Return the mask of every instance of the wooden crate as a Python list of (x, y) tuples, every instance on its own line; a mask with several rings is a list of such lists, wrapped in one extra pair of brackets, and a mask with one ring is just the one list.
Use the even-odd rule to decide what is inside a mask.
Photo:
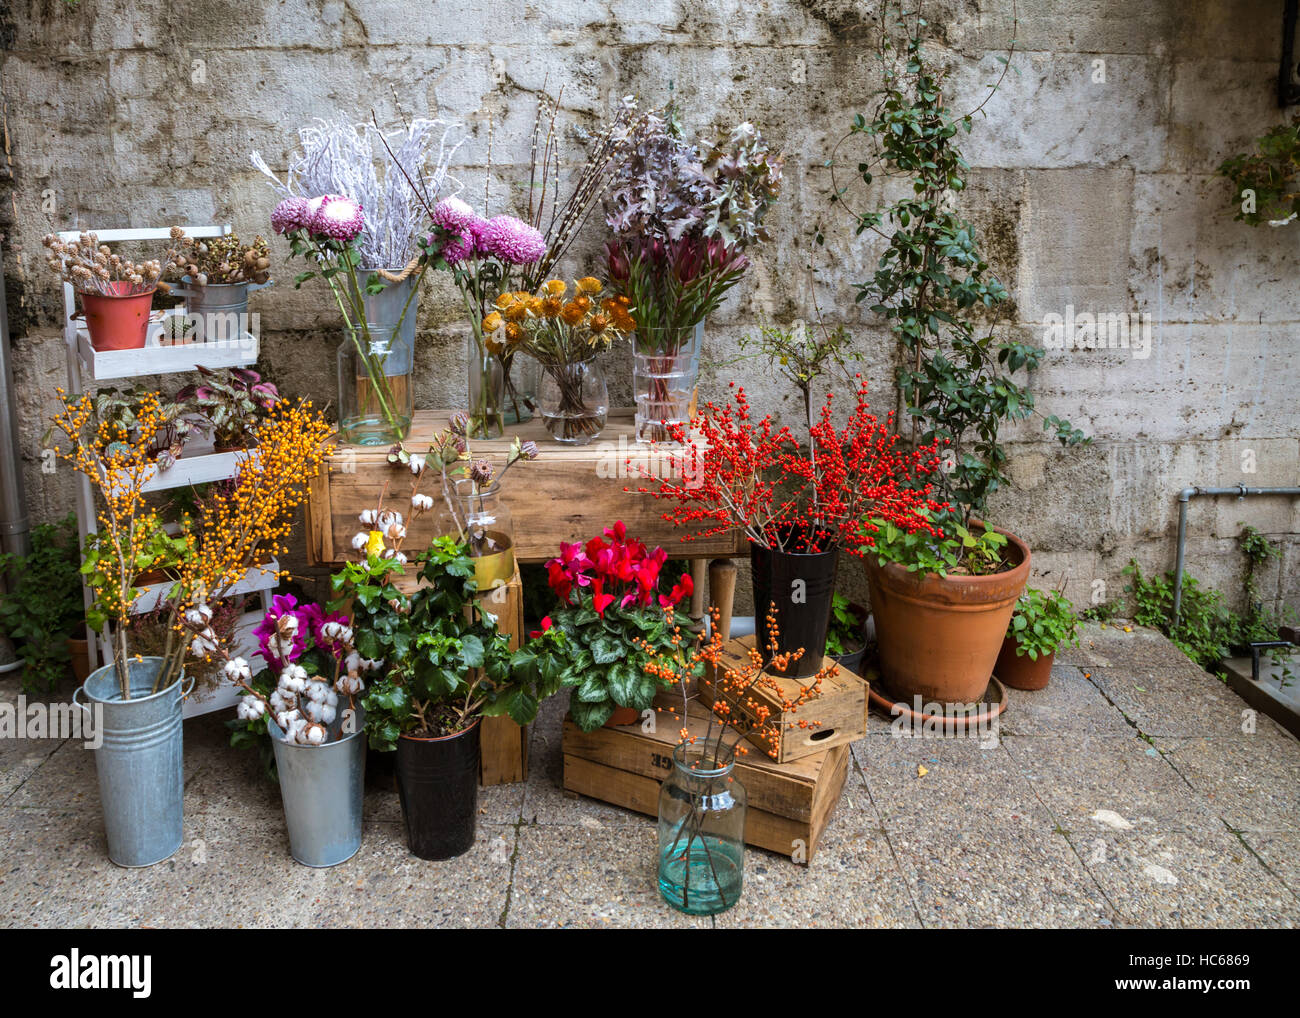
[[(632, 410), (612, 410), (605, 431), (587, 447), (564, 447), (553, 441), (539, 420), (507, 428), (503, 438), (472, 441), (474, 455), (502, 465), (515, 437), (536, 441), (543, 454), (534, 462), (514, 466), (501, 494), (513, 517), (518, 561), (539, 563), (557, 555), (560, 541), (586, 541), (620, 519), (647, 547), (662, 546), (672, 558), (707, 558), (745, 553), (748, 549), (742, 532), (736, 531), (697, 541), (683, 542), (684, 533), (661, 518), (666, 505), (653, 497), (623, 490), (641, 484), (640, 469), (664, 471), (667, 454), (635, 442)], [(387, 447), (339, 446), (311, 486), (306, 510), (308, 559), (314, 564), (330, 564), (346, 560), (361, 511), (375, 506), (387, 481), (392, 491), (406, 492), (410, 473), (387, 462)], [(415, 454), (426, 450), (434, 434), (446, 426), (446, 411), (416, 411), (405, 447)], [(413, 525), (407, 547), (422, 547), (433, 535), (433, 521), (427, 517)]]
[[(528, 728), (519, 726), (507, 716), (482, 718), (480, 734), (480, 784), (486, 786), (522, 782), (528, 778)], [(510, 582), (494, 591), (484, 592), (480, 597), (488, 612), (496, 616), (500, 630), (509, 636), (511, 650), (518, 649), (526, 637), (524, 630), (522, 584), (517, 566)], [(398, 579), (397, 587), (409, 593), (419, 585), (419, 580), (412, 569)]]
[[(783, 698), (791, 700), (798, 696), (800, 688), (808, 681), (773, 674), (782, 696), (770, 689), (754, 688), (752, 698), (768, 706), (771, 718), (780, 718), (778, 745), (774, 747), (758, 733), (750, 734), (749, 739), (761, 752), (770, 754), (774, 749), (776, 762), (787, 763), (822, 752), (832, 747), (845, 745), (865, 735), (869, 705), (867, 681), (840, 666), (836, 673), (823, 679), (820, 696), (800, 708), (798, 712), (786, 714), (782, 708)], [(750, 635), (729, 641), (723, 649), (722, 667), (739, 667), (747, 665), (756, 637)], [(706, 705), (714, 699), (710, 673), (700, 681), (699, 696)], [(732, 704), (732, 708), (753, 717), (755, 712), (740, 704)], [(798, 728), (799, 720), (819, 723), (813, 728)], [(823, 667), (834, 664), (833, 658), (823, 658)]]
[[(849, 748), (842, 745), (788, 764), (776, 764), (755, 752), (738, 760), (734, 773), (748, 792), (745, 842), (802, 862), (811, 861), (821, 836), (840, 797), (849, 770)], [(564, 781), (565, 789), (656, 817), (661, 783), (672, 767), (672, 755), (679, 739), (680, 720), (661, 713), (655, 733), (644, 733), (640, 724), (617, 728), (602, 728), (586, 734), (566, 717), (563, 733)], [(687, 726), (693, 734), (703, 736), (706, 727), (702, 708), (695, 704)]]

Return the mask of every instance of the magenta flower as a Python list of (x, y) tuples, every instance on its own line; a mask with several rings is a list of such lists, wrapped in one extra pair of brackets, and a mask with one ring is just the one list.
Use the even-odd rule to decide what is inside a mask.
[(314, 209), (309, 227), (313, 233), (320, 234), (337, 241), (350, 242), (363, 230), (365, 223), (362, 206), (354, 200), (345, 196), (335, 195), (325, 195), (312, 200), (311, 204)]
[(501, 215), (490, 219), (477, 238), (481, 252), (509, 264), (522, 265), (539, 261), (546, 253), (545, 239), (538, 230), (513, 216)]
[(305, 228), (310, 224), (312, 216), (312, 210), (308, 200), (294, 196), (286, 198), (277, 204), (271, 215), (271, 224), (274, 231), (279, 234), (290, 232)]
[(286, 664), (297, 660), (305, 650), (305, 631), (307, 626), (298, 609), (296, 598), (289, 594), (273, 596), (271, 608), (253, 631), (259, 642), (259, 653), (273, 670), (277, 672)]
[[(474, 255), (476, 231), (482, 228), (485, 222), (467, 203), (456, 197), (450, 197), (435, 205), (431, 217), (431, 222), (442, 230), (443, 244), (441, 255), (449, 265), (455, 265)], [(431, 242), (435, 241), (436, 237), (431, 237)]]

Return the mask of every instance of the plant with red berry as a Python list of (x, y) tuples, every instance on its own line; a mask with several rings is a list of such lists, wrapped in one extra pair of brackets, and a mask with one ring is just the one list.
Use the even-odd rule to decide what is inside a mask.
[(931, 499), (928, 477), (939, 465), (936, 442), (910, 451), (892, 427), (892, 415), (881, 422), (869, 410), (866, 382), (859, 377), (856, 404), (842, 429), (834, 423), (835, 394), (828, 394), (804, 445), (784, 426), (778, 426), (770, 414), (755, 422), (744, 388), (735, 387), (732, 403), (719, 407), (711, 403), (688, 425), (675, 425), (670, 429), (681, 450), (666, 452), (670, 469), (656, 488), (642, 486), (635, 490), (678, 503), (662, 516), (676, 525), (695, 529), (684, 540), (704, 539), (739, 527), (753, 544), (783, 552), (819, 553), (837, 545), (856, 555), (872, 544), (881, 519), (909, 532), (933, 529), (923, 510), (938, 512), (948, 507)]
[(546, 563), (549, 583), (560, 604), (542, 623), (543, 631), (558, 627), (566, 637), (552, 652), (561, 657), (565, 684), (575, 689), (570, 707), (574, 722), (588, 732), (608, 722), (617, 706), (640, 711), (650, 707), (661, 683), (643, 667), (651, 654), (680, 657), (681, 638), (675, 606), (694, 591), (688, 573), (665, 593), (660, 593), (660, 578), (667, 555), (661, 547), (649, 551), (642, 542), (629, 537), (622, 521), (585, 544), (561, 542), (560, 555)]

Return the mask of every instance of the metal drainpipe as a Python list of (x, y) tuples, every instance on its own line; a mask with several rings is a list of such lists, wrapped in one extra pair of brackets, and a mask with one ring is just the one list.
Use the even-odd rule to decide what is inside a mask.
[[(17, 410), (13, 398), (13, 377), (3, 271), (0, 271), (0, 545), (4, 551), (26, 555), (30, 550), (30, 523), (27, 511), (19, 444)], [(0, 245), (0, 267), (3, 267), (3, 247)]]
[(1244, 485), (1238, 485), (1231, 487), (1202, 487), (1196, 486), (1183, 488), (1179, 494), (1179, 511), (1173, 609), (1173, 625), (1176, 629), (1180, 619), (1181, 593), (1185, 554), (1186, 519), (1188, 506), (1191, 498), (1199, 496), (1221, 496), (1234, 495), (1241, 499), (1248, 496), (1270, 495), (1295, 496), (1300, 494), (1300, 487), (1263, 487), (1251, 488)]

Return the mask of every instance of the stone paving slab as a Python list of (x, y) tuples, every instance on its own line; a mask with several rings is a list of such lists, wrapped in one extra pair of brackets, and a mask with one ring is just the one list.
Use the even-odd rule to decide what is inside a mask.
[(1127, 738), (1046, 738), (1006, 737), (1002, 743), (1038, 796), (1053, 815), (1058, 826), (1082, 837), (1111, 833), (1132, 832), (1134, 836), (1144, 833), (1212, 828), (1218, 817), (1156, 749), (1131, 732)]
[(1054, 663), (1049, 684), (1045, 689), (1037, 691), (1008, 690), (1008, 710), (997, 720), (997, 730), (1002, 735), (1058, 737), (1072, 738), (1084, 733), (1120, 737), (1132, 737), (1134, 730), (1093, 682), (1086, 678), (1078, 666)]
[(1300, 746), (1287, 732), (1261, 727), (1255, 735), (1232, 739), (1155, 739), (1155, 745), (1167, 761), (1205, 801), (1210, 809), (1233, 829), (1245, 831), (1300, 831)]
[(1110, 834), (1074, 841), (1089, 872), (1104, 889), (1125, 923), (1145, 927), (1295, 927), (1300, 921), (1300, 899), (1256, 860), (1243, 842), (1224, 829), (1131, 836)]
[[(562, 791), (561, 734), (565, 697), (548, 701), (532, 730), (529, 781), (482, 790), (477, 844), (462, 858), (433, 864), (408, 855), (396, 792), (381, 766), (369, 769), (363, 847), (354, 859), (329, 871), (311, 870), (291, 861), (277, 787), (263, 778), (256, 754), (230, 749), (222, 717), (210, 716), (186, 722), (186, 845), (173, 859), (147, 870), (120, 870), (106, 860), (93, 756), (73, 742), (0, 740), (0, 925), (139, 926), (826, 926), (1282, 926), (1300, 924), (1300, 743), (1265, 716), (1257, 716), (1254, 733), (1241, 730), (1241, 700), (1156, 634), (1093, 628), (1078, 658), (1063, 659), (1044, 692), (1011, 692), (1008, 716), (984, 739), (897, 736), (888, 717), (872, 716), (866, 736), (851, 745), (854, 764), (837, 808), (809, 867), (755, 848), (746, 852), (746, 891), (737, 907), (713, 919), (681, 916), (661, 901), (655, 882), (654, 819)], [(15, 696), (13, 680), (0, 683), (0, 697)]]

